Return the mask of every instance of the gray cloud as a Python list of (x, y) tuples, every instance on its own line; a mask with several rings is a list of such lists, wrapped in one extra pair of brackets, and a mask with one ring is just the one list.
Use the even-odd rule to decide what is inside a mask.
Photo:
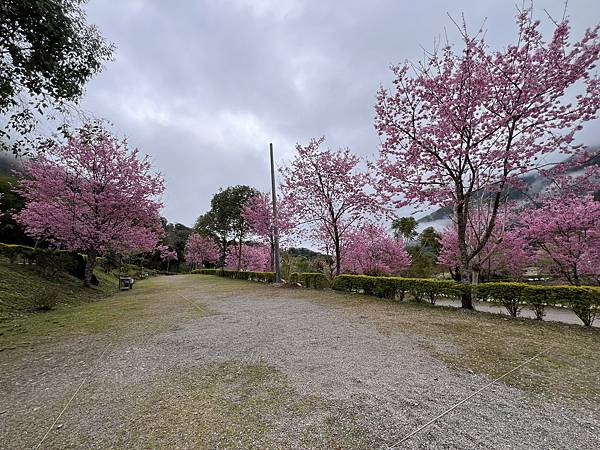
[[(127, 136), (131, 143), (152, 156), (155, 164), (163, 172), (168, 184), (164, 214), (171, 220), (191, 225), (197, 216), (208, 208), (211, 196), (220, 187), (236, 184), (250, 184), (262, 190), (268, 190), (268, 142), (274, 142), (279, 163), (291, 157), (294, 142), (305, 142), (313, 136), (326, 135), (330, 146), (347, 146), (366, 157), (375, 154), (379, 140), (372, 126), (374, 97), (380, 84), (388, 85), (391, 79), (390, 64), (421, 57), (422, 47), (431, 48), (433, 41), (447, 30), (451, 38), (456, 35), (446, 12), (458, 18), (463, 11), (469, 25), (475, 30), (487, 16), (488, 39), (492, 46), (504, 47), (514, 34), (513, 16), (516, 10), (512, 1), (434, 1), (412, 2), (387, 0), (326, 2), (279, 0), (166, 1), (158, 0), (117, 1), (93, 0), (88, 5), (88, 15), (108, 39), (117, 44), (116, 58), (88, 87), (82, 107), (114, 122), (116, 131)], [(569, 9), (576, 38), (600, 16), (600, 4), (595, 0), (570, 0)], [(537, 0), (534, 6), (541, 18), (545, 9), (555, 16), (562, 16), (562, 3), (555, 0)], [(582, 139), (591, 144), (599, 142), (600, 134), (597, 125), (584, 131)]]

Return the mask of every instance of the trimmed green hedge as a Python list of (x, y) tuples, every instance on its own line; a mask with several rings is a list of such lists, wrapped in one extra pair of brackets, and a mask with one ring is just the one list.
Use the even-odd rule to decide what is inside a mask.
[(195, 269), (190, 272), (192, 274), (212, 275), (216, 275), (217, 270), (221, 270), (220, 269), (216, 269), (212, 268), (213, 269)]
[(290, 283), (295, 284), (299, 284), (306, 288), (321, 289), (327, 288), (330, 286), (329, 279), (322, 273), (299, 272), (295, 272), (290, 275)]
[(368, 295), (395, 300), (404, 300), (407, 292), (411, 295), (415, 301), (420, 302), (426, 299), (432, 304), (435, 304), (438, 298), (443, 297), (455, 298), (460, 296), (463, 291), (463, 286), (455, 281), (445, 280), (392, 277), (380, 277), (361, 275), (340, 275), (335, 277), (333, 284), (333, 289), (352, 292), (360, 292)]
[[(524, 283), (508, 282), (492, 282), (476, 285), (475, 291), (480, 299), (485, 301), (498, 303), (504, 306), (512, 317), (517, 317), (525, 304), (525, 298), (523, 293), (530, 286)], [(533, 300), (535, 297), (535, 293), (527, 297)], [(538, 304), (538, 310), (542, 305)]]
[[(505, 307), (511, 316), (517, 317), (523, 307), (527, 306), (533, 310), (537, 318), (542, 320), (546, 306), (557, 306), (570, 308), (586, 326), (591, 326), (596, 317), (600, 316), (600, 288), (595, 287), (561, 286), (547, 286), (529, 285), (524, 283), (502, 282), (481, 283), (473, 289), (481, 300), (500, 304)], [(343, 291), (362, 293), (378, 297), (401, 301), (405, 299), (406, 293), (410, 294), (415, 301), (420, 302), (427, 299), (431, 304), (435, 304), (438, 298), (459, 298), (464, 291), (466, 287), (458, 282), (447, 280), (426, 279), (391, 277), (379, 277), (360, 275), (338, 275), (333, 282), (333, 289)]]
[(215, 275), (228, 278), (262, 282), (271, 283), (275, 282), (275, 272), (238, 271), (225, 269), (197, 269), (190, 272), (194, 274)]
[(548, 286), (530, 285), (523, 283), (485, 283), (477, 286), (477, 293), (492, 301), (496, 301), (504, 305), (513, 317), (517, 316), (523, 306), (528, 306), (533, 310), (537, 318), (541, 320), (544, 315), (545, 306), (559, 306), (571, 309), (586, 326), (591, 326), (596, 317), (600, 315), (600, 288), (587, 286)]

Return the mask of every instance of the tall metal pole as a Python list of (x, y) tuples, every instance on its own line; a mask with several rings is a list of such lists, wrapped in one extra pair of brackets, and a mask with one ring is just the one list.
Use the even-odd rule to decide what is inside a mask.
[(270, 162), (271, 174), (272, 196), (272, 212), (273, 228), (274, 250), (273, 259), (274, 263), (275, 275), (275, 283), (281, 283), (280, 259), (279, 248), (279, 239), (277, 221), (276, 190), (274, 165), (273, 154), (273, 145), (274, 144), (270, 143)]

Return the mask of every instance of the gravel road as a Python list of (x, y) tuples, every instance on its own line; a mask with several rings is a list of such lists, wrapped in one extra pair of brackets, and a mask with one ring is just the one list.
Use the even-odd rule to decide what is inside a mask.
[[(264, 287), (254, 290), (234, 287), (243, 282), (173, 276), (150, 282), (149, 287), (163, 289), (170, 312), (161, 310), (161, 321), (173, 317), (168, 326), (154, 327), (152, 320), (142, 325), (143, 331), (130, 334), (98, 333), (63, 337), (53, 342), (0, 352), (0, 449), (35, 448), (62, 409), (72, 399), (39, 448), (324, 448), (499, 449), (600, 448), (600, 414), (596, 403), (571, 404), (549, 396), (533, 394), (498, 382), (401, 444), (395, 445), (400, 439), (491, 381), (488, 377), (450, 368), (430, 353), (421, 339), (402, 329), (381, 331), (376, 311), (349, 311), (333, 304), (311, 301), (309, 293)], [(177, 311), (199, 305), (211, 313), (198, 317), (177, 318)]]

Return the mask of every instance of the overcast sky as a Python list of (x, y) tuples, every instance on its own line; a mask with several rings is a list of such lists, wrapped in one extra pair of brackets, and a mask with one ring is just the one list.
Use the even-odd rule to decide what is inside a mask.
[[(418, 59), (446, 29), (453, 42), (457, 36), (447, 13), (458, 18), (463, 11), (470, 27), (477, 30), (487, 16), (488, 41), (495, 48), (503, 48), (515, 34), (515, 2), (510, 0), (446, 1), (351, 0), (330, 1), (304, 0), (172, 0), (90, 0), (87, 9), (90, 22), (96, 24), (106, 38), (117, 45), (115, 59), (89, 84), (82, 107), (113, 122), (117, 133), (128, 136), (131, 144), (150, 155), (167, 180), (164, 215), (171, 221), (192, 225), (197, 216), (208, 209), (211, 196), (218, 188), (244, 183), (265, 191), (269, 189), (268, 142), (274, 142), (277, 165), (290, 159), (296, 142), (306, 143), (311, 137), (326, 135), (330, 147), (346, 146), (366, 157), (376, 154), (379, 141), (373, 127), (375, 94), (380, 84), (390, 86), (389, 64)], [(599, 0), (570, 0), (568, 10), (576, 39), (600, 18)], [(563, 0), (535, 0), (536, 15), (545, 20), (544, 8), (557, 18), (562, 16)], [(600, 143), (600, 127), (597, 123), (585, 130), (581, 139), (591, 146)]]

